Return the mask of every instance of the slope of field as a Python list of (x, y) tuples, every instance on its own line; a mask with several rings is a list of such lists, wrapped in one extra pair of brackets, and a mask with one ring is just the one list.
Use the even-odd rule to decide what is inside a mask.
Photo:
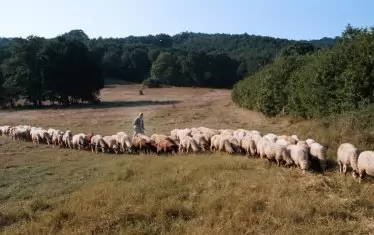
[[(13, 141), (6, 137), (0, 137), (0, 231), (9, 234), (223, 234), (367, 234), (374, 229), (374, 189), (370, 183), (357, 184), (350, 175), (345, 176), (337, 174), (332, 169), (325, 175), (314, 173), (303, 174), (297, 169), (279, 168), (260, 159), (250, 159), (239, 156), (230, 156), (221, 153), (166, 157), (117, 155), (60, 149), (54, 149), (45, 145), (35, 146), (31, 143)], [(240, 109), (231, 102), (229, 90), (196, 89), (190, 88), (165, 88), (145, 90), (145, 96), (138, 96), (138, 85), (119, 85), (105, 88), (102, 93), (103, 103), (99, 106), (74, 107), (67, 109), (26, 110), (0, 113), (0, 125), (28, 124), (33, 126), (52, 127), (63, 130), (69, 129), (75, 132), (91, 132), (108, 135), (122, 130), (131, 133), (132, 123), (138, 112), (144, 112), (147, 134), (168, 133), (174, 128), (205, 126), (215, 128), (237, 128), (256, 129), (264, 133), (289, 134), (297, 133), (303, 138), (315, 137), (318, 141), (322, 134), (313, 137), (312, 125), (296, 123), (286, 119), (268, 119), (258, 113)], [(329, 150), (330, 157), (334, 157), (335, 148)]]

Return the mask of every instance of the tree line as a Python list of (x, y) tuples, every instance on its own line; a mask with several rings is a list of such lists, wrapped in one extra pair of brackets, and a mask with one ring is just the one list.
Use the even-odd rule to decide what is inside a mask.
[(26, 38), (0, 38), (0, 106), (13, 106), (20, 101), (36, 106), (43, 106), (48, 102), (63, 105), (82, 102), (99, 102), (100, 91), (104, 86), (104, 78), (115, 78), (138, 83), (151, 84), (164, 84), (180, 86), (196, 86), (229, 88), (246, 76), (252, 75), (261, 67), (272, 62), (287, 47), (300, 43), (315, 48), (330, 48), (337, 39), (325, 38), (318, 40), (298, 42), (290, 40), (244, 34), (240, 35), (192, 33), (184, 32), (173, 36), (162, 34), (137, 37), (132, 36), (124, 38), (97, 38), (91, 39), (81, 30), (74, 30), (50, 39), (34, 36), (30, 36)]
[(374, 102), (374, 28), (356, 28), (348, 25), (336, 42), (331, 48), (325, 48), (317, 50), (312, 46), (299, 43), (286, 47), (280, 55), (271, 63), (263, 67), (257, 72), (237, 83), (234, 87), (232, 93), (232, 99), (241, 106), (262, 112), (268, 116), (274, 116), (284, 114), (307, 118), (322, 117), (363, 108)]

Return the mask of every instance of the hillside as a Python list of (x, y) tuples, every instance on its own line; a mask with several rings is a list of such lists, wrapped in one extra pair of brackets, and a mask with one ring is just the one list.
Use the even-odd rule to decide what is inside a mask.
[(317, 50), (309, 45), (301, 44), (289, 47), (271, 63), (265, 66), (259, 71), (237, 83), (234, 87), (232, 95), (233, 100), (240, 106), (261, 112), (268, 116), (274, 116), (285, 115), (304, 118), (325, 118), (350, 112), (361, 112), (374, 104), (374, 62), (373, 58), (374, 40), (374, 28), (356, 28), (348, 25), (337, 42), (330, 49)]
[[(13, 141), (8, 137), (0, 136), (0, 176), (2, 180), (0, 186), (0, 232), (8, 234), (165, 234), (272, 234), (294, 234), (307, 231), (311, 234), (369, 234), (373, 227), (373, 186), (365, 181), (360, 186), (350, 175), (344, 176), (337, 173), (334, 165), (330, 163), (326, 175), (311, 171), (304, 175), (297, 169), (278, 167), (274, 164), (267, 164), (264, 159), (251, 159), (241, 156), (230, 156), (224, 153), (192, 154), (166, 157), (162, 156), (98, 154), (87, 151), (53, 148), (44, 144), (36, 145), (29, 142)], [(0, 125), (11, 125), (26, 124), (47, 128), (70, 129), (74, 133), (91, 132), (109, 135), (122, 131), (132, 134), (132, 123), (138, 112), (144, 112), (146, 133), (170, 133), (170, 129), (203, 126), (217, 128), (237, 128), (256, 129), (263, 133), (288, 134), (297, 134), (303, 139), (311, 137), (329, 147), (328, 158), (333, 159), (342, 134), (347, 138), (351, 138), (346, 123), (322, 123), (315, 121), (299, 121), (287, 118), (267, 118), (262, 114), (236, 107), (230, 99), (230, 90), (223, 90), (204, 88), (176, 88), (145, 89), (145, 96), (138, 96), (138, 85), (112, 85), (102, 90), (102, 105), (80, 105), (62, 109), (0, 111)], [(354, 142), (360, 147), (360, 142)]]

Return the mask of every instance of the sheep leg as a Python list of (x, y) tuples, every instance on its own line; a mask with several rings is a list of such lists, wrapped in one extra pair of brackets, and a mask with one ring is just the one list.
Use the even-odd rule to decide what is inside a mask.
[(364, 179), (366, 172), (365, 171), (361, 171), (359, 172), (359, 176), (358, 180), (361, 185), (361, 183), (362, 179)]
[(347, 172), (347, 165), (345, 163), (343, 166), (343, 170), (344, 176)]
[(342, 164), (339, 160), (338, 162), (339, 168), (339, 172), (342, 173), (343, 171)]

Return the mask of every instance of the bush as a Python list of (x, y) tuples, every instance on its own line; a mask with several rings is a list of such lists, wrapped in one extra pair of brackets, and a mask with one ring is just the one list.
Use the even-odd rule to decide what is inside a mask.
[[(374, 44), (374, 29), (354, 29), (348, 26), (341, 39), (330, 49), (319, 50), (313, 53), (306, 53), (306, 47), (293, 47), (290, 53), (284, 53), (271, 64), (264, 67), (258, 72), (236, 84), (232, 92), (232, 98), (234, 102), (243, 107), (259, 111), (268, 116), (275, 116), (281, 114), (287, 114), (306, 118), (323, 117), (348, 111), (361, 109), (374, 102), (373, 92), (374, 88), (374, 62), (373, 58)], [(298, 48), (302, 51), (297, 52)]]

